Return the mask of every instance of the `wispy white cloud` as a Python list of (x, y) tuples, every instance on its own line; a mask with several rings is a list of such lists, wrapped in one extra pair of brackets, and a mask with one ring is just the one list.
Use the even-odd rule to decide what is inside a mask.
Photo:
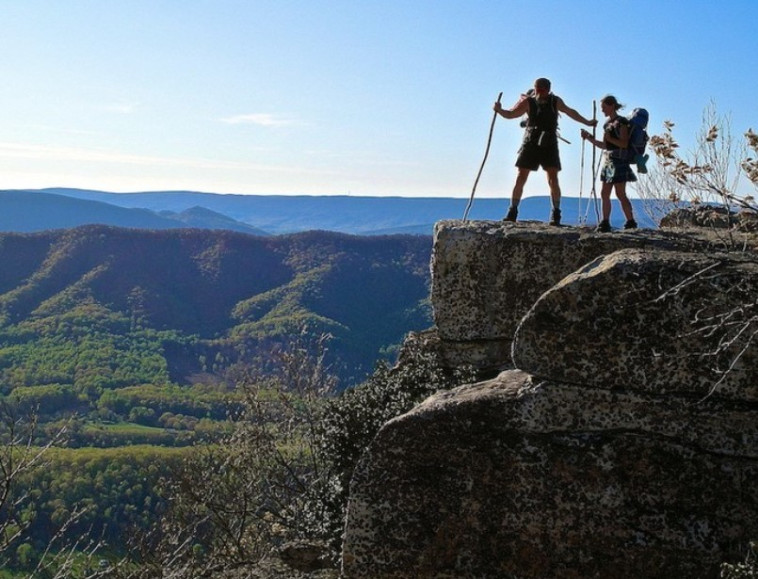
[(266, 113), (253, 113), (249, 114), (238, 115), (221, 119), (222, 122), (229, 124), (250, 124), (267, 127), (284, 126), (293, 125), (297, 122), (293, 119)]

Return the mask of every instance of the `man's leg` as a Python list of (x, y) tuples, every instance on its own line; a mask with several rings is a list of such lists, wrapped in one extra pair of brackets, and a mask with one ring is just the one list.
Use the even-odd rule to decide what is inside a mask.
[(558, 176), (559, 169), (551, 167), (545, 169), (551, 197), (552, 210), (551, 214), (550, 223), (552, 225), (559, 225), (561, 218), (560, 204), (561, 202), (561, 193)]
[(530, 173), (530, 169), (524, 168), (519, 168), (517, 178), (513, 188), (511, 200), (511, 206), (518, 208), (519, 203), (522, 196), (524, 187), (526, 183)]
[(519, 168), (516, 180), (513, 189), (510, 203), (510, 207), (505, 218), (506, 221), (516, 221), (518, 213), (518, 208), (523, 192), (524, 187), (530, 173), (530, 169), (524, 168)]
[(560, 209), (561, 196), (561, 192), (558, 175), (559, 169), (555, 168), (546, 168), (547, 181), (549, 186), (552, 206), (555, 209)]

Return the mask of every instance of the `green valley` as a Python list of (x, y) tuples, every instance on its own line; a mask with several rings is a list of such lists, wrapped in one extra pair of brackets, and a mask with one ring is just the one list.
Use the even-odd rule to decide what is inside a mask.
[[(276, 377), (289, 352), (319, 363), (319, 372), (328, 373), (331, 392), (345, 391), (367, 379), (379, 361), (393, 359), (406, 333), (432, 326), (428, 301), (431, 237), (410, 235), (364, 237), (321, 231), (262, 237), (229, 231), (192, 229), (144, 230), (91, 225), (73, 229), (0, 234), (0, 435), (3, 466), (22, 465), (0, 482), (3, 497), (0, 503), (0, 558), (4, 567), (17, 569), (20, 578), (46, 558), (45, 551), (74, 536), (99, 536), (109, 547), (102, 553), (111, 560), (122, 555), (112, 546), (157, 523), (166, 504), (162, 489), (178, 468), (233, 436), (237, 419), (251, 408), (239, 384), (256, 384), (265, 400), (277, 401)], [(75, 576), (87, 576), (88, 561)], [(276, 414), (267, 418), (277, 431)], [(79, 543), (76, 552), (87, 552), (86, 545)], [(319, 352), (305, 351), (317, 343)], [(299, 434), (288, 444), (298, 446)]]

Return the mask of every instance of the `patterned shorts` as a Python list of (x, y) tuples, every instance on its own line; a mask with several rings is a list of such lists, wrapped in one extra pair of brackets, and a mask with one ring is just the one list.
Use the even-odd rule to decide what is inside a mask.
[(606, 156), (604, 165), (601, 169), (601, 182), (608, 183), (617, 183), (636, 182), (637, 178), (632, 170), (629, 162)]

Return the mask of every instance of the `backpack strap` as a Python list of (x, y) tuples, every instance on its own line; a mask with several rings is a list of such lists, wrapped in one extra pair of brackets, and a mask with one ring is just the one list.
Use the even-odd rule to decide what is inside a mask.
[[(527, 128), (534, 128), (538, 126), (539, 105), (535, 96), (531, 96), (527, 98), (529, 107), (528, 114)], [(558, 115), (556, 103), (557, 97), (551, 92), (547, 97), (550, 108), (555, 117), (555, 127), (548, 129), (553, 131), (557, 130), (557, 124)]]
[(628, 133), (628, 139), (627, 148), (623, 149), (614, 145), (613, 148), (609, 148), (608, 151), (609, 156), (617, 159), (626, 160), (630, 160), (634, 158), (634, 153), (632, 149), (632, 124), (626, 116), (618, 115), (612, 122), (610, 125), (614, 138), (620, 138), (620, 129), (622, 125), (627, 127)]

